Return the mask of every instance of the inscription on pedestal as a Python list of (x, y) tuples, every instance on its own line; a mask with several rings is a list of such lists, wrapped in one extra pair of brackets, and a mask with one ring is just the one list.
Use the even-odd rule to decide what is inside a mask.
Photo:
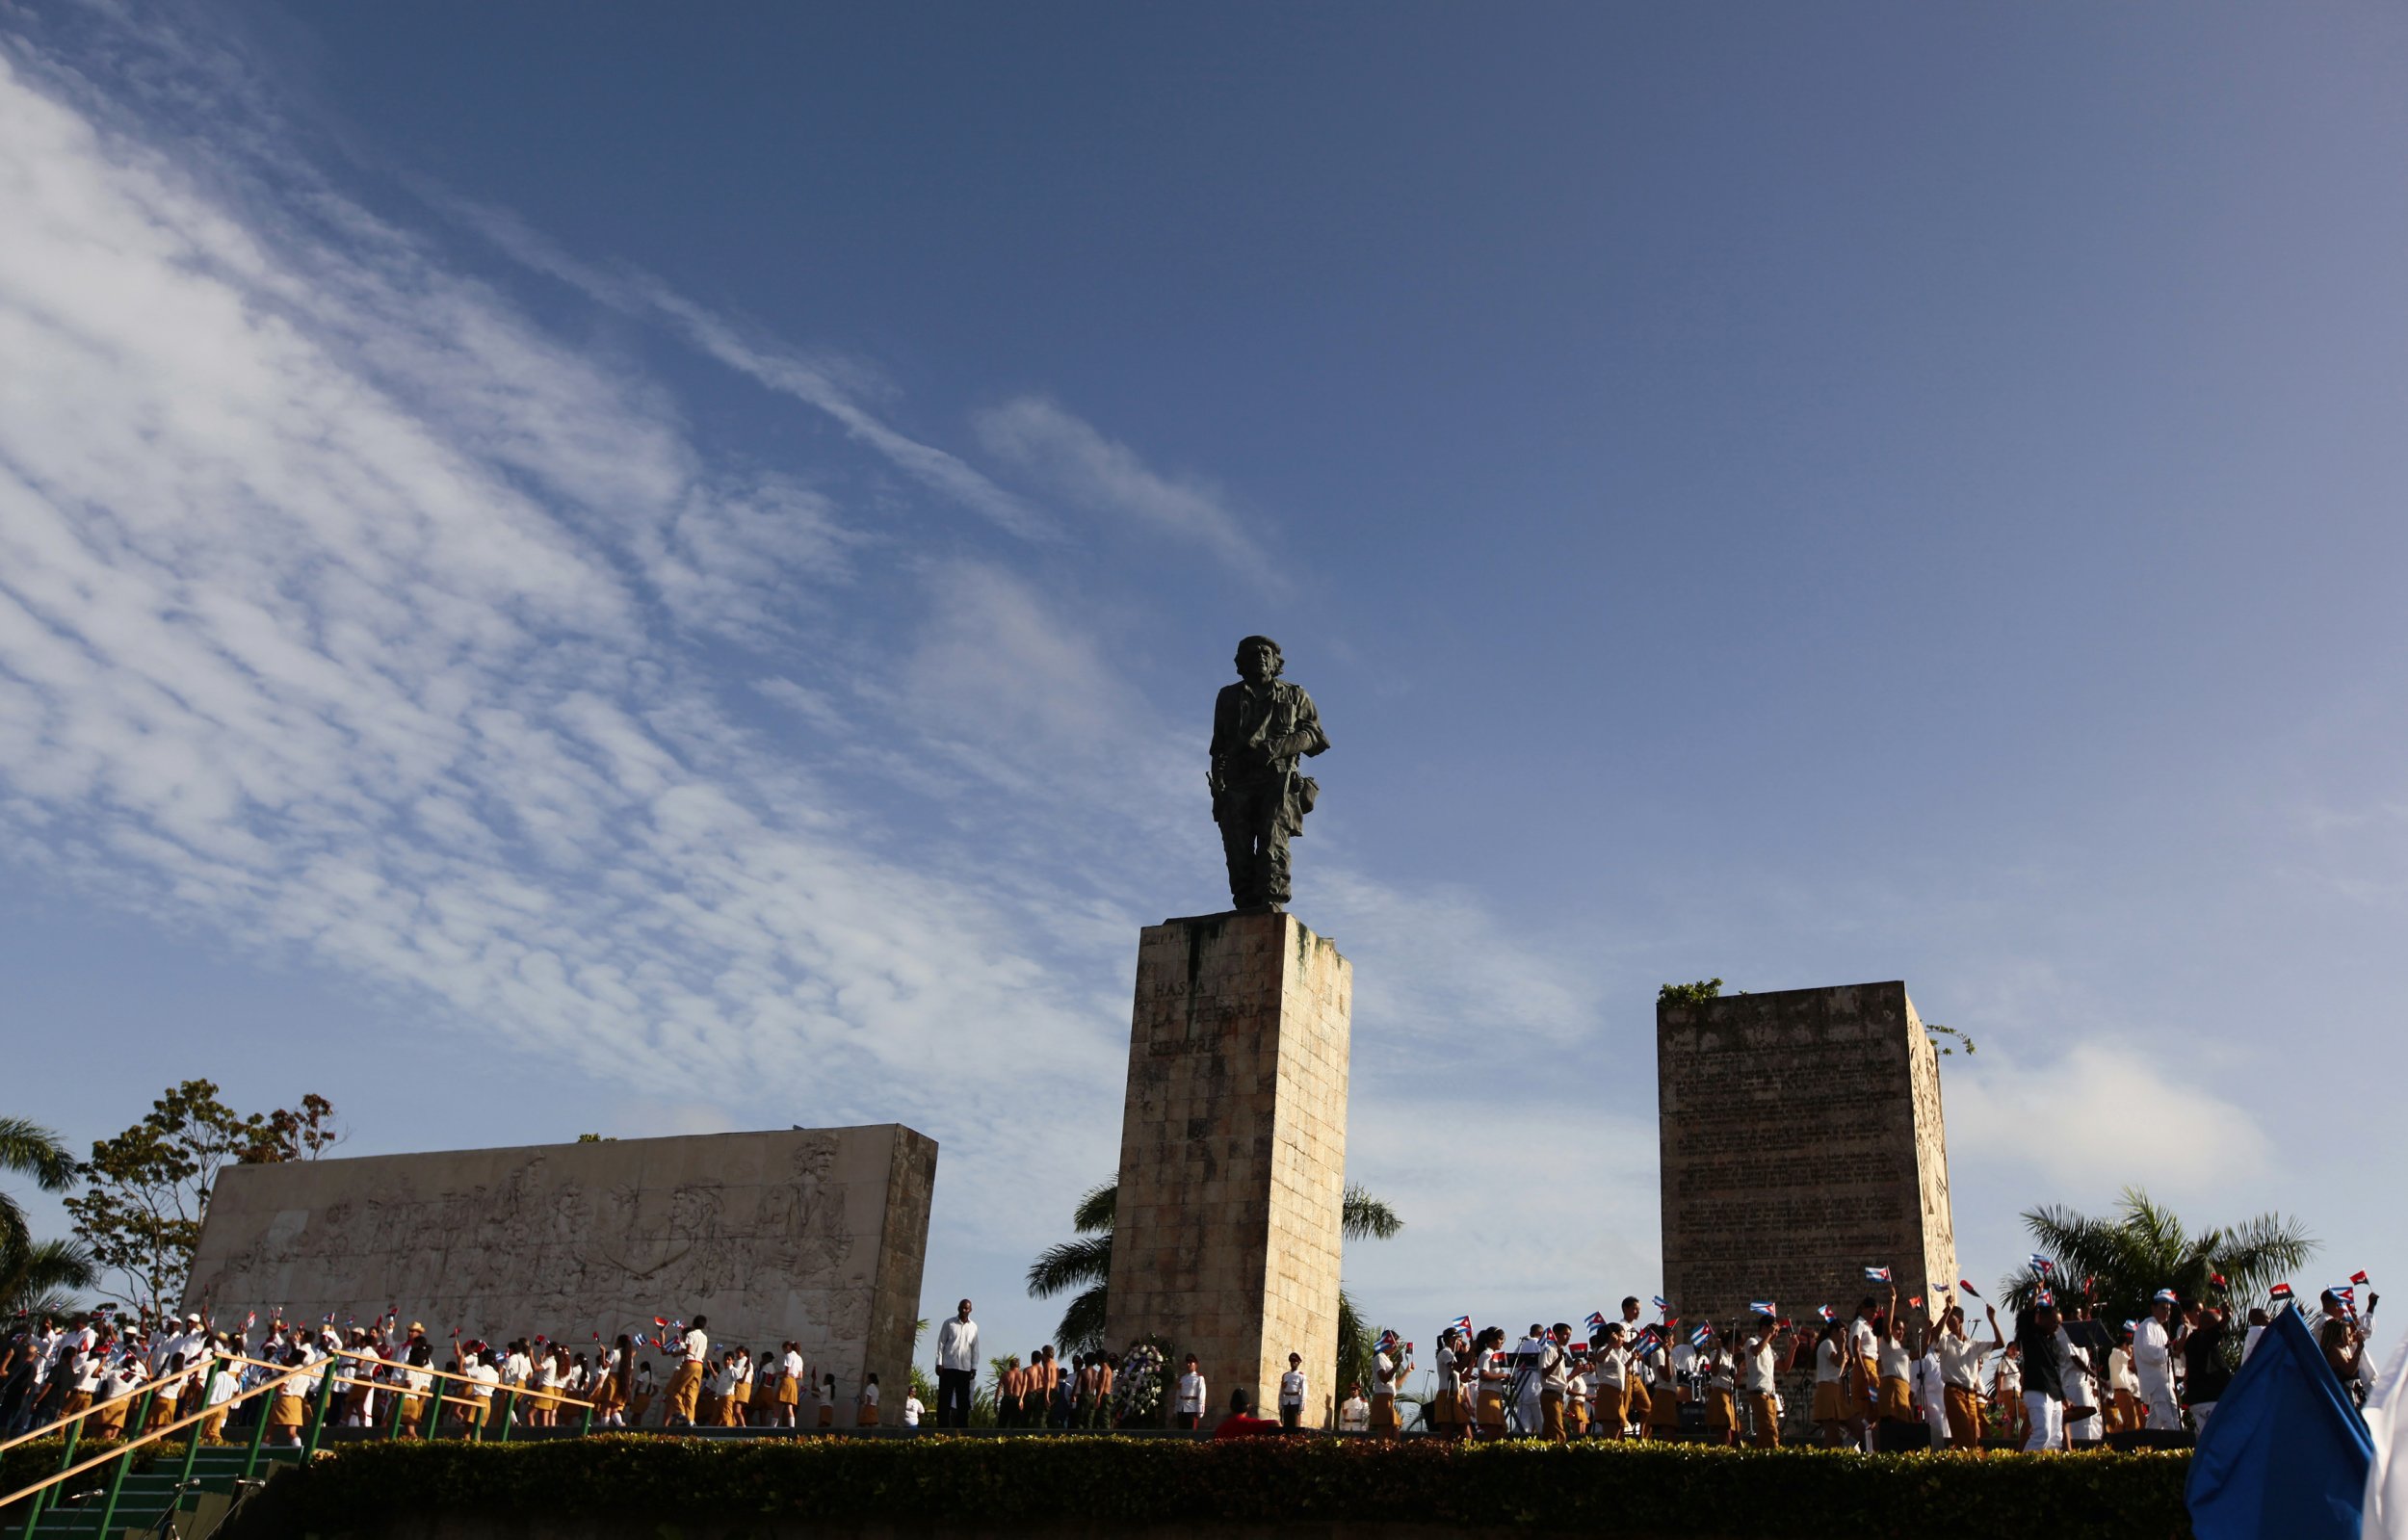
[(1736, 996), (1658, 1007), (1662, 1246), (1667, 1295), (1687, 1318), (1726, 1324), (1753, 1299), (1771, 1298), (1787, 1316), (1809, 1324), (1816, 1305), (1828, 1303), (1845, 1317), (1864, 1293), (1882, 1292), (1863, 1279), (1865, 1266), (1889, 1266), (1902, 1300), (1952, 1289), (1956, 1278), (1937, 1057), (1902, 982), (1894, 981)]
[(1107, 1338), (1116, 1347), (1149, 1334), (1167, 1338), (1176, 1351), (1197, 1353), (1217, 1412), (1237, 1387), (1271, 1402), (1289, 1352), (1303, 1354), (1314, 1395), (1307, 1421), (1326, 1422), (1335, 1364), (1352, 970), (1332, 945), (1289, 914), (1250, 912), (1169, 921), (1141, 932), (1118, 1181)]

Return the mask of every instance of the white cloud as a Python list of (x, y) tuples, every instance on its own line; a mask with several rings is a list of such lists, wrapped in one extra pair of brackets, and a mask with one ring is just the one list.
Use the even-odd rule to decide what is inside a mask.
[(832, 418), (852, 437), (926, 485), (1023, 537), (1045, 538), (1056, 533), (1048, 519), (952, 454), (901, 432), (864, 405), (841, 366), (779, 343), (684, 296), (656, 277), (632, 268), (612, 272), (571, 256), (510, 213), (434, 194), (431, 198), (523, 265), (550, 275), (620, 311), (663, 320), (700, 351), (762, 385), (809, 405)]
[(2266, 1167), (2275, 1149), (2254, 1113), (2191, 1083), (2159, 1059), (2123, 1044), (2095, 1040), (2075, 1043), (2052, 1060), (2019, 1063), (1993, 1043), (1973, 1058), (1950, 1058), (1944, 1107), (1954, 1186), (1965, 1186), (1968, 1165), (2027, 1170), (2054, 1184), (2078, 1201), (2093, 1202), (2129, 1183), (2170, 1196), (2223, 1196), (2232, 1182)]
[(975, 414), (974, 427), (982, 445), (997, 457), (1031, 474), (1074, 504), (1095, 513), (1128, 519), (1204, 549), (1240, 575), (1270, 590), (1284, 588), (1284, 581), (1217, 490), (1195, 479), (1166, 477), (1150, 469), (1134, 450), (1102, 434), (1092, 426), (1043, 397), (1022, 396)]

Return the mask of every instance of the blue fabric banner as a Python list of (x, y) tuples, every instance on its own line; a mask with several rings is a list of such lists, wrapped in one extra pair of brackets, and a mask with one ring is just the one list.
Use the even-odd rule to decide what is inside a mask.
[(2216, 1405), (2197, 1442), (2185, 1495), (2198, 1540), (2358, 1540), (2372, 1446), (2367, 1424), (2294, 1310), (2287, 1309), (2269, 1326)]

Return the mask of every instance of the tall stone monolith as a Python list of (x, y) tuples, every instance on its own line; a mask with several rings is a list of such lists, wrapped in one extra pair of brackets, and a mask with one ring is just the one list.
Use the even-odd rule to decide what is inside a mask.
[(1348, 1071), (1351, 967), (1331, 943), (1284, 912), (1242, 912), (1171, 920), (1141, 931), (1121, 1146), (1107, 1339), (1115, 1351), (1139, 1337), (1158, 1335), (1199, 1358), (1217, 1411), (1226, 1408), (1232, 1389), (1246, 1388), (1259, 1407), (1272, 1405), (1289, 1352), (1302, 1354), (1312, 1382), (1306, 1423), (1326, 1423), (1333, 1398)]

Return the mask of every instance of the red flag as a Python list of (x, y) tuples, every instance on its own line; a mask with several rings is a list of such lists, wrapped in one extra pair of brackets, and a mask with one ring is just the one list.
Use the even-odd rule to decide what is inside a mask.
[(1971, 1285), (1970, 1281), (1960, 1278), (1957, 1289), (1969, 1297), (1976, 1299), (1982, 1298), (1979, 1292)]
[(1922, 1295), (1914, 1295), (1909, 1297), (1908, 1303), (1913, 1307), (1920, 1309), (1923, 1305), (1924, 1301)]
[(2366, 1286), (2369, 1284), (2369, 1274), (2363, 1269), (2352, 1274), (2349, 1281), (2353, 1286)]

